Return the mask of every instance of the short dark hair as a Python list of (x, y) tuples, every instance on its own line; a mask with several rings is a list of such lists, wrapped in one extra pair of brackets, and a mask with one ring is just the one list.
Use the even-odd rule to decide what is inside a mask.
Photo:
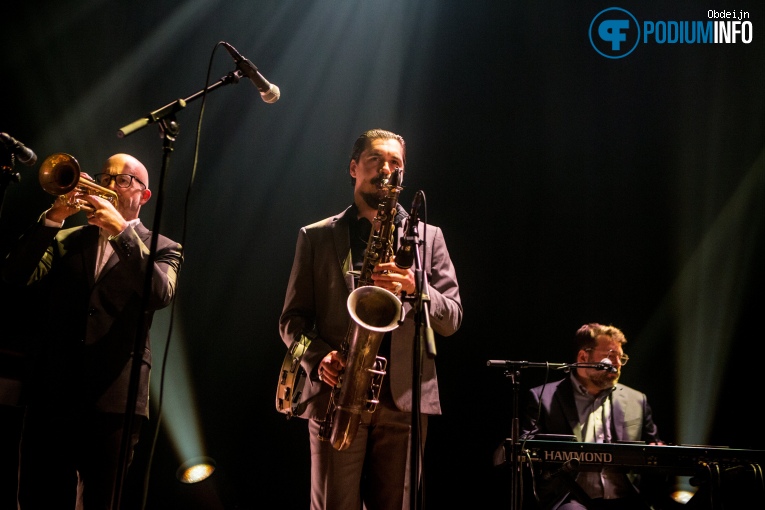
[(620, 329), (611, 325), (606, 326), (598, 323), (587, 323), (579, 328), (575, 335), (575, 356), (581, 350), (597, 347), (597, 337), (603, 335), (607, 335), (613, 340), (623, 345), (627, 342), (626, 337)]
[[(405, 164), (406, 156), (406, 146), (404, 138), (402, 136), (387, 130), (379, 129), (380, 128), (364, 131), (355, 141), (350, 157), (350, 161), (354, 161), (358, 162), (361, 154), (370, 145), (371, 141), (378, 139), (391, 139), (396, 140), (401, 144), (402, 148), (403, 163)], [(351, 177), (351, 184), (355, 187), (355, 178)]]

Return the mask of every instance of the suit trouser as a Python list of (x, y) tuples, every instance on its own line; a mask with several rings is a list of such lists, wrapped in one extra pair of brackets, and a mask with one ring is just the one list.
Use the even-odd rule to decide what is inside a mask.
[[(311, 510), (359, 510), (363, 507), (367, 510), (408, 510), (410, 506), (410, 439), (412, 413), (397, 410), (388, 395), (382, 394), (380, 403), (374, 413), (364, 413), (355, 438), (347, 449), (340, 451), (334, 449), (330, 441), (323, 441), (317, 438), (321, 422), (309, 419), (309, 427), (311, 454)], [(421, 415), (421, 451), (424, 450), (427, 427), (427, 415)]]

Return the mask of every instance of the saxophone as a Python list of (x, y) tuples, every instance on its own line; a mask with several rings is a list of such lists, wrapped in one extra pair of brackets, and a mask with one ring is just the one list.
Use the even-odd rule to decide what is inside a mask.
[(401, 315), (402, 305), (397, 296), (388, 290), (373, 285), (372, 272), (377, 262), (388, 262), (393, 254), (394, 224), (398, 199), (401, 189), (401, 169), (396, 169), (389, 178), (384, 178), (380, 185), (383, 195), (376, 214), (365, 251), (357, 287), (348, 297), (347, 308), (352, 320), (340, 351), (346, 362), (339, 384), (333, 389), (325, 419), (320, 428), (319, 437), (323, 440), (331, 440), (333, 447), (338, 450), (345, 450), (354, 439), (361, 420), (362, 412), (374, 412), (378, 403), (381, 386), (388, 360), (377, 355), (382, 340), (386, 332), (396, 329)]

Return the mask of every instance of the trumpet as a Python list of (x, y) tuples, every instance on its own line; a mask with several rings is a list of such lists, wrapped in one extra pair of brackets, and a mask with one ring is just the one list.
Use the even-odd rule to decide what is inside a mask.
[[(50, 194), (59, 196), (60, 200), (65, 201), (69, 206), (90, 212), (94, 211), (93, 206), (85, 200), (77, 198), (78, 195), (95, 195), (107, 200), (116, 206), (118, 202), (118, 196), (116, 192), (97, 184), (93, 181), (82, 176), (79, 163), (72, 155), (65, 153), (54, 153), (46, 158), (41, 165), (38, 176), (42, 188)], [(73, 200), (69, 200), (66, 195), (73, 190), (77, 191)]]

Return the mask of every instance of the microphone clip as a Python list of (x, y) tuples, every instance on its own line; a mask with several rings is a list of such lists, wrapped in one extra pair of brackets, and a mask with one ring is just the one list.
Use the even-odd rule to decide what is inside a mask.
[(617, 369), (613, 364), (609, 362), (602, 361), (595, 363), (574, 363), (567, 365), (564, 369), (566, 372), (572, 368), (588, 368), (607, 371), (611, 373), (615, 373), (619, 371)]
[(404, 234), (401, 238), (401, 244), (396, 253), (395, 260), (396, 266), (402, 269), (408, 269), (414, 264), (415, 251), (419, 237), (418, 227), (419, 219), (419, 210), (422, 199), (422, 191), (417, 191), (413, 200), (410, 213), (405, 225)]

